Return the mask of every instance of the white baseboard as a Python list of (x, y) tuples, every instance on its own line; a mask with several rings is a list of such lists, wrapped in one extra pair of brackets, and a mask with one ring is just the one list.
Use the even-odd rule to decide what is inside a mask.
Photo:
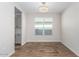
[(22, 45), (23, 46), (26, 42), (22, 42), (21, 46)]
[(63, 42), (60, 42), (68, 48), (74, 53), (78, 56), (79, 56), (79, 53), (78, 53), (73, 49)]
[(62, 42), (59, 40), (29, 40), (26, 42)]
[(4, 54), (0, 55), (0, 57), (9, 57), (16, 51), (13, 51), (9, 54)]
[(9, 57), (14, 53), (16, 52), (14, 51), (12, 51), (9, 55), (8, 53), (8, 57)]

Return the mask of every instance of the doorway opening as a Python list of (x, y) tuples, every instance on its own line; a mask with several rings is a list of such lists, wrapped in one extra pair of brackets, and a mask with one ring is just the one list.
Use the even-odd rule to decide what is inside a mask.
[(17, 49), (21, 46), (21, 42), (22, 40), (21, 41), (22, 37), (22, 26), (21, 28), (22, 22), (22, 12), (18, 9), (15, 7), (15, 49)]

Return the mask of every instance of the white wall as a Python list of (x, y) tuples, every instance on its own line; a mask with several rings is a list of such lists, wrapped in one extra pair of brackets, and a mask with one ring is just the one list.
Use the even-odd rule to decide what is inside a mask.
[(0, 2), (0, 56), (9, 56), (15, 52), (15, 13), (14, 15), (15, 11), (14, 6), (15, 8), (15, 6), (22, 11), (22, 46), (26, 41), (25, 42), (26, 38), (26, 22), (25, 24), (26, 21), (24, 12), (20, 6), (15, 3), (4, 2)]
[(0, 56), (7, 56), (14, 52), (14, 8), (12, 3), (1, 3), (0, 1)]
[(79, 56), (79, 3), (77, 3), (71, 6), (66, 10), (64, 12), (62, 15), (62, 43), (66, 45), (68, 47), (75, 53)]
[(22, 45), (24, 45), (27, 41), (27, 20), (26, 22), (27, 18), (25, 13), (22, 13)]
[[(27, 28), (27, 33), (26, 31), (27, 35), (27, 40), (25, 41), (30, 42), (60, 42), (61, 37), (60, 33), (61, 35), (60, 30), (60, 21), (61, 23), (60, 18), (60, 14), (51, 14), (53, 13), (49, 14), (41, 14), (43, 13), (39, 14), (37, 13), (35, 14), (28, 14), (26, 15), (27, 17), (26, 21), (27, 19), (27, 25), (28, 23)], [(54, 21), (53, 24), (53, 30), (52, 28), (53, 32), (53, 35), (51, 36), (35, 36), (34, 33), (34, 18), (36, 17), (52, 17)]]

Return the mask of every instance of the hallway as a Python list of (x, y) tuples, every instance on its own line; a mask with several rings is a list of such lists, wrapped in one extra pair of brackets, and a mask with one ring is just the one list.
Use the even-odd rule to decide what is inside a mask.
[(75, 57), (77, 56), (66, 47), (61, 43), (59, 42), (29, 42), (27, 43), (23, 46), (18, 48), (17, 50), (16, 48), (16, 52), (11, 56), (14, 57)]

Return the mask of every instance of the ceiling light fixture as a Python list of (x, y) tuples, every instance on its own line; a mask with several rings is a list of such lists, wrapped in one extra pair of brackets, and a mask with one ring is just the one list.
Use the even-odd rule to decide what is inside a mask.
[(47, 3), (43, 2), (42, 1), (42, 5), (39, 7), (39, 11), (43, 13), (49, 12), (48, 11), (48, 7)]

